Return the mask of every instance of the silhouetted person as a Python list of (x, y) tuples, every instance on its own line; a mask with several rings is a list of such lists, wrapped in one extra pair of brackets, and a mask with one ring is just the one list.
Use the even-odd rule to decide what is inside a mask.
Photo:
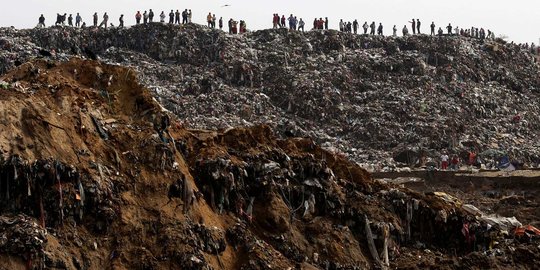
[(375, 35), (376, 30), (376, 26), (375, 22), (372, 22), (370, 26), (370, 35)]
[(421, 27), (421, 23), (419, 19), (418, 18), (416, 22), (417, 32), (419, 34), (421, 34), (420, 27)]
[(106, 29), (107, 29), (109, 16), (108, 16), (106, 12), (105, 12), (103, 16), (103, 21), (100, 23), (99, 27), (105, 26), (103, 27)]
[(377, 30), (378, 34), (379, 35), (383, 35), (383, 27), (382, 23), (380, 23)]
[(122, 13), (119, 19), (119, 27), (122, 28), (124, 27), (124, 16)]
[(328, 31), (329, 22), (328, 17), (325, 17), (324, 26), (326, 31), (327, 29)]
[(173, 24), (174, 22), (174, 12), (172, 9), (171, 12), (169, 14), (169, 24)]
[(175, 15), (175, 22), (173, 23), (178, 24), (180, 24), (181, 20), (180, 22), (180, 14), (179, 10), (176, 10)]
[(43, 14), (42, 13), (38, 20), (38, 27), (44, 27), (42, 28), (46, 27), (45, 24), (45, 18)]
[(416, 20), (414, 19), (413, 18), (411, 22), (410, 22), (412, 26), (413, 35), (416, 34)]
[(150, 9), (148, 14), (148, 18), (150, 23), (153, 22), (154, 14), (153, 10), (151, 9)]
[(222, 30), (223, 26), (223, 19), (224, 18), (220, 17), (219, 22), (219, 29)]
[(148, 22), (148, 14), (146, 10), (145, 10), (143, 14), (143, 23), (146, 25)]
[(98, 23), (98, 15), (96, 11), (93, 16), (93, 23), (94, 27), (97, 27)]
[(81, 21), (82, 23), (82, 18), (78, 12), (75, 19), (75, 25), (76, 27), (80, 27)]
[(448, 35), (451, 35), (452, 33), (452, 27), (450, 23), (449, 24), (447, 27)]
[(68, 18), (68, 24), (69, 26), (73, 26), (73, 18), (71, 13)]
[(141, 11), (137, 11), (136, 16), (135, 14), (136, 22), (137, 25), (140, 24), (142, 16), (143, 15), (139, 12)]
[(433, 21), (430, 27), (431, 27), (431, 34), (432, 36), (435, 35), (435, 27), (436, 27), (434, 23)]
[(357, 32), (359, 24), (357, 20), (355, 19), (353, 22), (353, 30), (354, 34), (357, 34)]
[(366, 35), (368, 30), (368, 25), (367, 20), (363, 25), (364, 35)]

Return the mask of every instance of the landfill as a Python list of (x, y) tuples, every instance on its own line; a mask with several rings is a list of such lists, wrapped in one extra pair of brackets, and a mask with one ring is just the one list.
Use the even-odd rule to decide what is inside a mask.
[[(122, 29), (78, 29), (62, 27), (23, 30), (0, 28), (0, 172), (0, 269), (470, 269), (503, 268), (539, 269), (540, 265), (538, 226), (540, 214), (531, 209), (538, 202), (530, 195), (496, 195), (493, 201), (474, 199), (455, 186), (439, 186), (446, 191), (410, 190), (401, 184), (375, 180), (366, 168), (385, 172), (413, 165), (422, 153), (435, 157), (445, 150), (462, 154), (473, 147), (486, 155), (503, 151), (530, 168), (538, 164), (538, 91), (540, 87), (539, 66), (532, 54), (519, 46), (500, 40), (482, 40), (460, 37), (413, 36), (402, 38), (361, 36), (333, 31), (288, 32), (284, 29), (264, 30), (236, 36), (192, 24), (177, 26), (153, 23)], [(507, 204), (532, 213), (500, 216)]]

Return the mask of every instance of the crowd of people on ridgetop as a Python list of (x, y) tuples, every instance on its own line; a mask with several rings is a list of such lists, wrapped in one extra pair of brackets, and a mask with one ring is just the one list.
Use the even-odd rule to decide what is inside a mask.
[[(495, 33), (488, 29), (474, 27), (468, 28), (453, 27), (451, 23), (443, 27), (437, 27), (434, 21), (429, 26), (431, 36), (461, 36), (480, 39), (495, 39)], [(382, 23), (371, 22), (365, 21), (361, 26), (357, 19), (347, 22), (340, 18), (339, 25), (339, 31), (347, 33), (384, 36), (384, 27)], [(292, 31), (305, 31), (305, 21), (292, 14), (287, 17), (274, 12), (272, 25), (274, 29), (282, 28), (286, 28)], [(168, 15), (162, 10), (159, 16), (159, 23), (165, 23), (168, 16), (168, 24), (187, 24), (192, 23), (192, 13), (191, 9), (185, 9), (183, 12), (171, 10)], [(87, 26), (78, 12), (74, 18), (72, 14), (57, 14), (55, 25), (65, 26), (67, 21), (68, 26), (84, 28)], [(405, 24), (401, 30), (402, 36), (417, 35), (422, 34), (422, 22), (418, 19), (413, 19), (409, 22), (410, 28)], [(232, 18), (228, 20), (228, 34), (247, 33), (247, 23), (243, 20), (237, 21)], [(137, 11), (135, 15), (135, 25), (153, 23), (155, 15), (153, 9), (143, 12)], [(216, 15), (209, 12), (205, 19), (209, 28), (223, 30), (224, 24), (223, 17), (217, 19)], [(109, 15), (105, 11), (100, 24), (98, 13), (96, 12), (92, 15), (93, 23), (93, 27), (100, 28), (105, 28), (115, 25), (109, 22)], [(329, 21), (328, 17), (322, 18), (313, 19), (312, 30), (329, 30)], [(539, 48), (533, 43), (529, 44), (522, 44), (521, 47), (530, 50), (534, 53), (540, 53)], [(41, 13), (37, 27), (45, 27), (45, 17)], [(118, 27), (124, 28), (124, 14), (119, 17), (119, 22)], [(398, 29), (395, 24), (392, 29), (392, 36), (398, 36)]]

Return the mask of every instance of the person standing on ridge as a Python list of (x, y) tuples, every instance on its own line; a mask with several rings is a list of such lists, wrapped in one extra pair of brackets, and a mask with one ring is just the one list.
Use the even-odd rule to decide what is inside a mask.
[(324, 26), (326, 31), (327, 29), (328, 31), (329, 23), (328, 17), (325, 17)]
[(420, 27), (421, 27), (421, 23), (419, 19), (417, 19), (416, 24), (417, 30), (417, 34), (421, 34)]
[(213, 14), (212, 19), (212, 28), (214, 28), (215, 30), (216, 26), (216, 16), (217, 15)]
[(175, 15), (175, 20), (174, 24), (180, 24), (180, 14), (179, 10), (176, 10)]
[(165, 21), (166, 16), (163, 10), (160, 14), (160, 23), (164, 23)]
[(377, 30), (378, 34), (379, 35), (381, 35), (382, 37), (383, 33), (383, 27), (382, 23), (380, 23)]
[(188, 12), (186, 8), (182, 13), (182, 24), (187, 24), (188, 20)]
[(68, 18), (68, 24), (69, 26), (73, 26), (73, 18), (71, 13)]
[(103, 16), (103, 20), (99, 26), (100, 27), (102, 27), (103, 26), (106, 30), (108, 26), (108, 21), (109, 17), (106, 12), (105, 12)]
[(286, 19), (284, 15), (282, 15), (281, 20), (281, 26), (282, 28), (286, 28)]
[(353, 22), (353, 30), (354, 34), (357, 34), (357, 32), (359, 24), (357, 20), (355, 19)]
[(208, 28), (211, 28), (212, 26), (212, 15), (210, 11), (207, 16), (207, 24)]
[(119, 28), (123, 28), (124, 26), (124, 16), (122, 13), (119, 19)]
[(298, 30), (302, 30), (300, 31), (304, 32), (304, 29), (305, 23), (302, 19), (301, 17), (298, 23)]
[(42, 13), (38, 20), (38, 28), (43, 28), (47, 27), (45, 25), (45, 18), (43, 14)]
[(151, 23), (153, 22), (154, 14), (153, 10), (151, 9), (150, 8), (148, 15), (149, 22)]
[(397, 37), (397, 29), (396, 25), (394, 25), (393, 30), (393, 37)]
[(366, 35), (368, 30), (368, 25), (367, 20), (363, 25), (364, 35)]
[(224, 18), (220, 17), (219, 22), (219, 29), (222, 30), (223, 26), (223, 19)]
[(432, 36), (435, 35), (435, 29), (436, 27), (433, 21), (432, 24), (430, 26), (431, 30), (431, 34)]
[(80, 26), (82, 19), (82, 18), (78, 12), (75, 18), (75, 25), (76, 27), (80, 27)]
[(373, 21), (370, 26), (370, 35), (375, 35), (376, 31), (376, 23)]
[(142, 13), (141, 15), (140, 11), (137, 11), (136, 16), (135, 14), (136, 22), (137, 25), (140, 24), (141, 19), (142, 17)]
[(174, 22), (174, 12), (172, 9), (169, 14), (169, 24), (173, 24)]
[(453, 28), (449, 22), (449, 26), (448, 24), (447, 29), (448, 35), (452, 35), (452, 30)]
[(97, 27), (98, 23), (98, 15), (96, 11), (93, 16), (93, 23), (94, 27)]
[(409, 32), (407, 27), (405, 24), (402, 30), (402, 33), (404, 37), (407, 36), (408, 36)]
[(145, 10), (143, 14), (143, 23), (146, 25), (148, 22), (148, 14), (146, 10)]
[(192, 23), (192, 13), (191, 9), (189, 9), (187, 15), (188, 19), (188, 23)]
[(416, 21), (415, 19), (411, 19), (413, 20), (408, 23), (411, 23), (412, 27), (413, 35), (417, 34), (416, 33)]

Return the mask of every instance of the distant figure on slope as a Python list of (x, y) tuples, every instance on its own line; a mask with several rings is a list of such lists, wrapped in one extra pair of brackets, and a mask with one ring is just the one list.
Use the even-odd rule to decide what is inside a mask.
[(411, 23), (412, 27), (413, 35), (417, 34), (416, 33), (416, 21), (415, 19), (411, 19), (413, 20), (408, 23)]
[(449, 22), (449, 25), (447, 27), (448, 35), (452, 35), (452, 30), (453, 28), (451, 24)]
[(148, 18), (150, 23), (153, 22), (154, 14), (153, 10), (151, 9), (150, 9), (148, 14)]
[(73, 18), (71, 13), (68, 18), (68, 24), (69, 26), (73, 26)]
[(383, 27), (382, 23), (380, 23), (377, 30), (378, 34), (379, 35), (381, 35), (382, 37), (383, 33)]
[(420, 27), (421, 29), (421, 23), (419, 19), (418, 18), (416, 22), (417, 32), (419, 34), (421, 34)]
[(75, 19), (75, 25), (76, 27), (80, 27), (81, 21), (82, 23), (82, 18), (78, 12)]
[(366, 35), (368, 30), (368, 25), (367, 21), (362, 25), (364, 26), (362, 26), (364, 31), (364, 35)]
[(375, 35), (376, 27), (376, 25), (374, 21), (373, 21), (370, 26), (370, 35)]
[(407, 36), (409, 33), (408, 29), (406, 25), (405, 24), (402, 30), (402, 32), (403, 36)]
[(103, 21), (100, 23), (99, 27), (105, 26), (103, 27), (106, 29), (107, 29), (109, 16), (108, 16), (106, 12), (105, 12), (103, 16)]
[(396, 37), (397, 35), (397, 29), (396, 25), (394, 25), (393, 30), (393, 37)]
[(160, 14), (160, 23), (165, 23), (165, 20), (166, 16), (163, 10)]
[(42, 28), (46, 27), (45, 24), (45, 18), (43, 14), (42, 13), (38, 20), (38, 24), (37, 26), (38, 28)]
[(142, 16), (143, 15), (139, 12), (141, 11), (137, 11), (136, 16), (135, 14), (136, 22), (137, 25), (140, 24)]
[(93, 16), (93, 26), (96, 27), (98, 26), (98, 15), (96, 11)]
[(122, 13), (119, 19), (119, 28), (123, 28), (124, 26), (124, 16)]
[(433, 21), (431, 25), (430, 24), (431, 30), (431, 34), (432, 36), (435, 35), (435, 27), (436, 27)]

